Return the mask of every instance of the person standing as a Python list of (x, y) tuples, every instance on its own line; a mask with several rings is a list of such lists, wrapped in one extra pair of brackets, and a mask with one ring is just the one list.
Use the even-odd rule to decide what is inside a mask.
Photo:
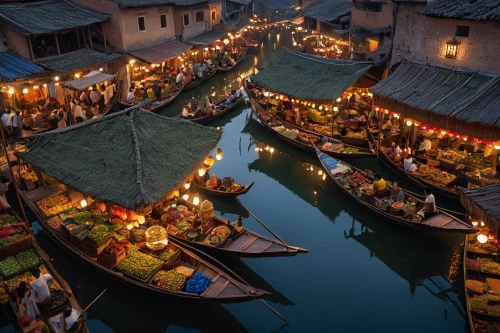
[(31, 318), (35, 318), (40, 315), (38, 308), (34, 300), (32, 292), (29, 289), (25, 281), (20, 281), (19, 285), (16, 291), (18, 299), (17, 302), (19, 305), (23, 305), (25, 310), (25, 314), (31, 317)]
[(83, 90), (80, 96), (80, 101), (88, 105), (90, 105), (91, 104), (89, 94), (87, 90)]
[(100, 96), (99, 92), (95, 89), (98, 89), (95, 87), (91, 90), (90, 95), (90, 99), (92, 104), (97, 104), (99, 102)]
[(74, 103), (74, 105), (75, 103), (73, 115), (74, 113), (75, 122), (78, 123), (83, 121), (83, 110), (81, 106), (79, 101), (75, 99)]
[(50, 291), (48, 286), (48, 282), (54, 278), (50, 274), (46, 274), (40, 275), (40, 268), (34, 268), (32, 273), (35, 278), (35, 280), (29, 283), (34, 293), (36, 302), (39, 303), (43, 302), (46, 299), (50, 297)]

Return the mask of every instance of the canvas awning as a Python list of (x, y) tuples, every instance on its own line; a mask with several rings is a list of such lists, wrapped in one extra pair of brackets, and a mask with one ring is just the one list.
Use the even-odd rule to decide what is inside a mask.
[(108, 74), (97, 71), (93, 71), (81, 78), (70, 81), (67, 81), (66, 84), (76, 89), (81, 90), (85, 89), (96, 84), (102, 83), (115, 77), (117, 75)]
[(134, 210), (140, 210), (149, 205), (160, 201), (175, 190), (198, 168), (202, 165), (204, 160), (220, 139), (221, 133), (214, 128), (202, 126), (185, 120), (169, 118), (136, 108), (98, 118), (43, 134), (33, 136), (26, 152), (18, 152), (17, 156), (46, 174), (75, 189), (93, 198)]
[(387, 78), (370, 89), (374, 96), (375, 105), (399, 113), (405, 117), (417, 120), (423, 123), (490, 141), (496, 141), (500, 139), (500, 75), (487, 74), (476, 72), (444, 68), (415, 62), (405, 59), (396, 70)]
[(497, 233), (500, 229), (500, 183), (478, 188), (467, 188), (469, 189), (459, 188), (460, 201), (470, 216), (478, 221), (483, 221), (487, 227)]
[(128, 51), (130, 55), (144, 62), (149, 63), (158, 63), (178, 56), (186, 52), (192, 48), (192, 46), (179, 41), (178, 39), (172, 40), (140, 49)]
[(187, 43), (198, 46), (203, 46), (210, 45), (217, 40), (218, 40), (226, 34), (225, 30), (218, 29), (214, 29), (204, 32), (194, 37), (188, 39), (186, 42)]
[(312, 55), (296, 52), (285, 48), (284, 51), (267, 67), (263, 69), (255, 76), (254, 80), (257, 86), (271, 91), (305, 100), (328, 103), (340, 96), (346, 90), (357, 82), (371, 67), (372, 63), (365, 63), (330, 59)]

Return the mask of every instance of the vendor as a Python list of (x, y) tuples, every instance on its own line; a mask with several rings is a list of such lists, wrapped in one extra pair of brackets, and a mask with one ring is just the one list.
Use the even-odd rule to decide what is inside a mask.
[(405, 171), (412, 172), (418, 169), (412, 157), (408, 155), (404, 160), (403, 164), (404, 168)]
[(385, 180), (378, 174), (376, 174), (374, 175), (375, 181), (374, 180), (373, 185), (374, 191), (375, 191), (377, 196), (384, 196), (387, 192), (387, 184)]
[(430, 188), (425, 188), (424, 191), (426, 198), (424, 202), (424, 207), (418, 212), (424, 214), (424, 219), (430, 218), (430, 217), (434, 216), (437, 212), (436, 204), (435, 202), (435, 198)]
[(68, 305), (64, 307), (63, 314), (63, 328), (64, 326), (66, 332), (76, 332), (78, 331), (78, 327), (80, 323), (82, 320), (77, 310), (76, 310), (72, 308)]
[(446, 185), (448, 189), (454, 186), (464, 188), (468, 188), (469, 182), (469, 176), (465, 173), (463, 169), (458, 169), (457, 171), (457, 175), (454, 180), (453, 180)]
[(50, 297), (50, 291), (48, 286), (48, 282), (54, 278), (50, 274), (46, 274), (40, 275), (40, 270), (38, 267), (33, 269), (32, 273), (35, 278), (35, 280), (30, 283), (31, 288), (35, 295), (35, 299), (37, 303), (41, 303), (46, 299)]
[(206, 182), (206, 187), (210, 189), (214, 189), (218, 187), (219, 185), (219, 181), (221, 184), (221, 180), (217, 178), (216, 174), (212, 174), (208, 180)]
[(390, 192), (390, 199), (394, 202), (400, 202), (404, 201), (405, 197), (405, 195), (398, 186), (393, 186)]

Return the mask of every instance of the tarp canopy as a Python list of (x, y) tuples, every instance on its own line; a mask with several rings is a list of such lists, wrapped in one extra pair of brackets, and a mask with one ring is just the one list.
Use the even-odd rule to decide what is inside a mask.
[(44, 74), (45, 70), (30, 61), (10, 52), (0, 52), (0, 81), (11, 81), (25, 78), (29, 78), (36, 75)]
[(374, 93), (375, 105), (402, 114), (402, 116), (417, 120), (423, 123), (494, 142), (500, 139), (500, 76), (469, 71), (462, 71), (418, 63), (405, 59), (396, 70), (388, 78), (369, 89)]
[(500, 183), (478, 188), (459, 188), (460, 201), (470, 216), (478, 221), (483, 221), (489, 229), (495, 231), (497, 234), (500, 229)]
[[(85, 89), (96, 84), (102, 83), (115, 77), (117, 75), (108, 74), (97, 71), (93, 71), (81, 78), (70, 81), (67, 81), (66, 84), (76, 89), (81, 90)], [(93, 75), (88, 75), (91, 74)]]
[(149, 63), (156, 63), (164, 61), (178, 56), (186, 52), (192, 48), (192, 45), (185, 44), (176, 39), (157, 44), (144, 48), (135, 50), (127, 51), (130, 55), (144, 62)]
[(158, 202), (178, 188), (203, 162), (206, 157), (219, 141), (221, 134), (214, 128), (205, 127), (185, 120), (164, 117), (150, 112), (137, 109), (130, 109), (114, 114), (94, 119), (69, 127), (34, 136), (34, 141), (29, 144), (27, 152), (17, 153), (19, 157), (46, 174), (75, 189), (96, 199), (115, 204), (126, 208), (140, 211), (149, 205)]
[(345, 90), (354, 85), (371, 67), (372, 63), (365, 63), (330, 59), (312, 55), (296, 52), (285, 48), (284, 51), (267, 67), (261, 70), (255, 77), (254, 81), (258, 86), (271, 91), (305, 100), (328, 103), (340, 96)]
[(186, 42), (193, 45), (200, 46), (205, 46), (210, 45), (217, 40), (218, 40), (226, 34), (225, 30), (213, 28), (213, 29), (202, 33), (196, 36), (189, 38)]

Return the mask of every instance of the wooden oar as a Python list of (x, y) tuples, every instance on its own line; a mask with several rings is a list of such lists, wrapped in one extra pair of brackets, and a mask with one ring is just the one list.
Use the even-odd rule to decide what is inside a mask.
[(78, 318), (81, 318), (86, 311), (107, 291), (107, 288), (106, 288), (84, 309)]
[(245, 207), (239, 199), (239, 198), (236, 197), (235, 199), (239, 202), (242, 207), (256, 220), (264, 227), (275, 237), (286, 246), (289, 247), (291, 247), (282, 239), (275, 233), (265, 224), (259, 219), (250, 211)]

